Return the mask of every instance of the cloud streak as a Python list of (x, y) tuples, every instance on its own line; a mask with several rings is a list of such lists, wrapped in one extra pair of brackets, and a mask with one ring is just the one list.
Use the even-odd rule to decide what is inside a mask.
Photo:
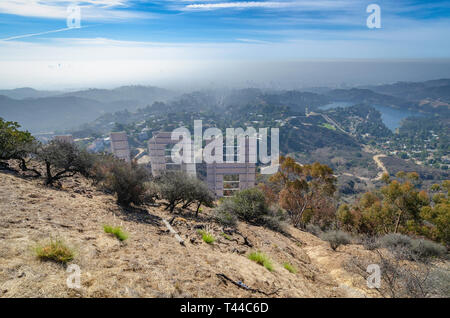
[(350, 3), (347, 1), (323, 1), (317, 0), (319, 1), (244, 1), (230, 2), (208, 3), (203, 3), (189, 4), (185, 6), (185, 9), (190, 10), (206, 10), (229, 9), (244, 9), (261, 8), (272, 9), (291, 8), (316, 9), (330, 9), (347, 6)]
[(36, 33), (27, 34), (23, 35), (13, 36), (6, 38), (0, 39), (0, 41), (8, 41), (31, 37), (55, 33), (66, 31), (74, 29), (75, 28), (63, 28), (61, 29), (53, 30)]
[(237, 8), (281, 8), (285, 7), (292, 6), (293, 3), (283, 2), (260, 2), (251, 1), (247, 2), (234, 2), (218, 3), (196, 4), (190, 4), (185, 7), (191, 9), (201, 9), (210, 10), (214, 9)]

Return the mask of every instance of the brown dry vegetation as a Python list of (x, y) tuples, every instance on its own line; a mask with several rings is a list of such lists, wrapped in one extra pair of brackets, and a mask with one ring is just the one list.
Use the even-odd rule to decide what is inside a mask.
[[(241, 281), (249, 287), (269, 293), (281, 289), (271, 297), (378, 297), (377, 291), (366, 289), (364, 279), (345, 271), (344, 264), (353, 256), (361, 256), (368, 252), (359, 245), (349, 245), (340, 247), (337, 252), (333, 252), (327, 243), (308, 233), (289, 227), (287, 236), (264, 228), (240, 223), (238, 229), (254, 247), (246, 246), (242, 237), (234, 234), (226, 238), (222, 234), (222, 227), (212, 222), (209, 216), (210, 210), (206, 209), (199, 218), (194, 218), (194, 211), (182, 211), (173, 223), (173, 227), (185, 242), (185, 246), (180, 245), (162, 222), (162, 218), (170, 220), (173, 215), (157, 206), (125, 210), (117, 205), (114, 197), (96, 190), (84, 178), (76, 177), (63, 181), (61, 189), (48, 188), (42, 185), (42, 180), (23, 178), (15, 174), (0, 172), (0, 297), (265, 297), (260, 293), (254, 293), (225, 282), (215, 275), (221, 273), (236, 281)], [(51, 237), (61, 239), (75, 251), (75, 259), (69, 263), (79, 265), (81, 269), (81, 289), (69, 289), (66, 284), (68, 274), (64, 265), (40, 260), (34, 255), (33, 247)], [(275, 269), (271, 272), (246, 257), (251, 251), (261, 251), (272, 260)], [(119, 226), (130, 235), (124, 243), (103, 231), (104, 224)], [(213, 244), (206, 244), (197, 232), (198, 228), (206, 228), (216, 239)], [(298, 273), (291, 273), (282, 266), (286, 261), (298, 269)]]

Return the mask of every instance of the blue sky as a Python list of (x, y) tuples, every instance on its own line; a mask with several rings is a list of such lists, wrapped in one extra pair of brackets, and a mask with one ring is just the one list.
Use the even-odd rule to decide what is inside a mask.
[[(426, 1), (404, 0), (357, 1), (353, 0), (266, 0), (242, 1), (208, 0), (166, 0), (150, 1), (128, 0), (92, 0), (76, 1), (54, 0), (0, 0), (0, 67), (8, 62), (10, 70), (0, 75), (8, 76), (17, 72), (17, 65), (26, 70), (25, 62), (36, 61), (66, 65), (70, 63), (92, 63), (109, 60), (117, 64), (121, 61), (141, 61), (170, 60), (174, 63), (189, 60), (201, 61), (244, 60), (272, 60), (281, 61), (303, 59), (395, 59), (450, 58), (450, 2), (440, 0)], [(369, 29), (365, 23), (369, 15), (366, 11), (367, 5), (377, 3), (381, 9), (381, 29)], [(81, 29), (66, 29), (67, 7), (75, 4), (81, 8)], [(10, 68), (15, 62), (14, 71)]]
[[(72, 4), (77, 4), (81, 9), (81, 19), (82, 29), (51, 33), (20, 38), (21, 41), (46, 41), (57, 38), (100, 38), (123, 41), (174, 43), (186, 42), (215, 43), (245, 42), (252, 43), (276, 42), (276, 43), (300, 40), (312, 40), (316, 41), (331, 40), (352, 40), (369, 41), (382, 39), (384, 33), (387, 40), (392, 40), (396, 35), (400, 41), (403, 33), (411, 33), (415, 30), (433, 29), (436, 33), (449, 35), (450, 2), (441, 0), (427, 1), (397, 0), (368, 1), (342, 0), (286, 0), (264, 1), (180, 0), (141, 1), (133, 0), (96, 0), (76, 1), (54, 0), (1, 0), (0, 5), (0, 39), (12, 39), (16, 36), (35, 34), (66, 28), (67, 7)], [(382, 28), (378, 30), (368, 29), (366, 25), (367, 14), (366, 7), (372, 3), (378, 4), (382, 11)], [(442, 44), (447, 41), (442, 37), (442, 43), (435, 43), (436, 56), (448, 56), (449, 52), (439, 52)], [(423, 52), (423, 58), (430, 55)]]

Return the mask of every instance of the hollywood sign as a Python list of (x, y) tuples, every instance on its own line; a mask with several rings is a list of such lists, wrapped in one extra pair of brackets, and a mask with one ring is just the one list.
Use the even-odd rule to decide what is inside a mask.
[[(217, 128), (208, 128), (203, 133), (202, 121), (197, 119), (194, 123), (194, 135), (185, 127), (178, 128), (171, 132), (157, 132), (148, 142), (152, 175), (157, 176), (167, 169), (167, 165), (177, 165), (190, 174), (196, 175), (196, 163), (206, 163), (207, 173), (207, 182), (210, 189), (219, 197), (225, 196), (233, 191), (250, 188), (256, 184), (256, 162), (271, 164), (260, 172), (264, 174), (272, 174), (278, 170), (279, 150), (279, 128), (270, 129), (270, 146), (271, 152), (268, 156), (268, 128), (260, 128), (258, 132), (251, 126), (244, 131), (242, 128), (227, 128), (224, 147), (224, 138), (221, 130)], [(168, 145), (173, 146), (170, 150), (170, 155), (166, 154)], [(225, 180), (228, 176), (235, 177), (230, 180)], [(172, 159), (169, 164), (167, 158)]]

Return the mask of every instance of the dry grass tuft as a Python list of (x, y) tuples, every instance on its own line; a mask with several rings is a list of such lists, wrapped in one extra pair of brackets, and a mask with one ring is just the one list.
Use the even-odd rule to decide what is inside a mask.
[(43, 245), (36, 246), (34, 250), (38, 258), (42, 260), (48, 261), (52, 261), (65, 264), (73, 260), (74, 256), (74, 251), (70, 248), (62, 241), (58, 239), (55, 240), (51, 239), (50, 242)]

